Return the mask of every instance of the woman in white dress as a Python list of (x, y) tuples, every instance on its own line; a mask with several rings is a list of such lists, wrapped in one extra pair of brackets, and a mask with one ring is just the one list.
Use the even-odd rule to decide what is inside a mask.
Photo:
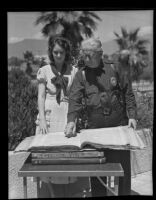
[[(60, 36), (50, 37), (48, 43), (48, 53), (50, 64), (46, 65), (39, 69), (37, 73), (38, 87), (38, 107), (39, 113), (37, 117), (36, 124), (36, 134), (48, 134), (48, 132), (55, 132), (64, 131), (67, 122), (68, 100), (67, 98), (73, 78), (77, 70), (76, 68), (72, 67), (70, 63), (71, 59), (70, 53), (71, 51), (70, 46), (70, 42), (66, 39)], [(46, 177), (41, 179), (41, 185), (39, 194), (41, 198), (44, 197), (69, 197), (82, 195), (82, 191), (84, 188), (88, 190), (89, 186), (88, 179), (84, 178), (66, 177), (68, 178), (57, 177), (59, 178), (50, 177)]]

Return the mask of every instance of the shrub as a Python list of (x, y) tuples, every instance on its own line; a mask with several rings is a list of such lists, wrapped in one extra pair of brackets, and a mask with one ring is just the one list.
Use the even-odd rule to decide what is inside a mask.
[(137, 107), (138, 123), (138, 129), (143, 128), (152, 128), (153, 126), (153, 98), (152, 94), (150, 94), (147, 92), (143, 93), (139, 95), (136, 95)]
[(12, 69), (12, 70), (8, 72), (8, 126), (9, 146), (9, 150), (14, 150), (17, 145), (26, 137), (29, 136), (34, 135), (35, 131), (35, 123), (37, 112), (37, 87), (32, 84), (31, 85), (31, 80), (24, 72), (19, 69)]
[(24, 61), (21, 59), (17, 57), (10, 57), (12, 58), (8, 58), (8, 66), (15, 66), (20, 67), (21, 65)]

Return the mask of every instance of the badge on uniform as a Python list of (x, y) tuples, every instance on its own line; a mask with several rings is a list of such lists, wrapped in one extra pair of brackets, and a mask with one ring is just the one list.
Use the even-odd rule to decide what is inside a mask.
[(107, 116), (109, 116), (111, 113), (111, 108), (109, 107), (105, 108), (107, 107), (103, 108), (103, 114)]
[(115, 87), (117, 85), (117, 81), (116, 77), (111, 77), (110, 80), (111, 85)]

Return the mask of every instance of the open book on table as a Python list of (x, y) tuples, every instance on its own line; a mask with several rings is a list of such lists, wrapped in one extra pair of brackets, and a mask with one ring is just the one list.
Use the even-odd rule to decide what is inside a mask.
[[(78, 132), (76, 137), (66, 138), (64, 132), (47, 133), (49, 134), (43, 135), (41, 134), (33, 136), (33, 140), (29, 141), (29, 145), (24, 145), (24, 141), (18, 145), (16, 149), (15, 148), (15, 152), (24, 150), (29, 151), (48, 151), (46, 150), (52, 151), (50, 150), (62, 151), (81, 150), (86, 148), (101, 149), (105, 148), (116, 149), (128, 149), (132, 150), (139, 149), (144, 149), (145, 147), (144, 143), (143, 142), (139, 136), (136, 131), (131, 128), (128, 128), (128, 126), (120, 126), (116, 127), (106, 128), (93, 129), (89, 129), (81, 130), (80, 134)], [(25, 141), (27, 140), (27, 144), (28, 142), (28, 138), (26, 138)]]

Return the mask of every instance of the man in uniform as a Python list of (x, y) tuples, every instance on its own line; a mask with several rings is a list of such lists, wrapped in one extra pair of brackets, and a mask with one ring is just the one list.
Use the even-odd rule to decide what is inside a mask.
[[(106, 63), (102, 62), (102, 54), (103, 54), (101, 41), (92, 38), (86, 40), (82, 42), (81, 47), (84, 65), (76, 74), (73, 83), (69, 97), (69, 105), (67, 119), (67, 124), (65, 134), (67, 137), (71, 137), (76, 136), (75, 128), (76, 126), (76, 120), (82, 110), (82, 99), (85, 98), (86, 109), (88, 118), (88, 128), (98, 128), (113, 127), (123, 125), (128, 125), (136, 129), (136, 103), (134, 94), (133, 94), (131, 81), (129, 75), (125, 73), (119, 73), (110, 62)], [(123, 186), (119, 190), (119, 195), (130, 195), (131, 189), (131, 175), (130, 150), (105, 150), (105, 155), (107, 159), (107, 162), (117, 163), (121, 163), (125, 174), (120, 183)], [(106, 191), (96, 177), (92, 177), (91, 180), (91, 184), (92, 196), (106, 196)], [(106, 182), (106, 176), (101, 178)], [(118, 65), (122, 65), (119, 62)]]

